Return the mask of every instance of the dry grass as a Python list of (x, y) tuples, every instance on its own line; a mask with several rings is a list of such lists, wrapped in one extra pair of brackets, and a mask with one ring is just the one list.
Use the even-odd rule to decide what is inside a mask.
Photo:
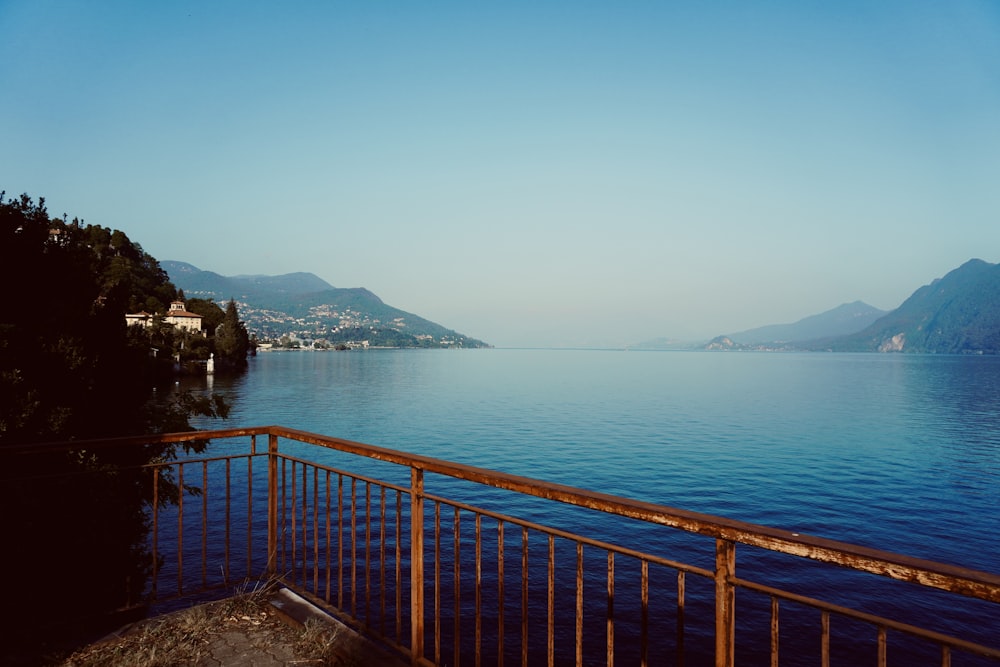
[(309, 621), (304, 628), (293, 628), (280, 619), (268, 601), (273, 590), (273, 584), (268, 583), (220, 601), (199, 606), (140, 623), (118, 636), (78, 650), (63, 663), (63, 667), (165, 667), (179, 665), (196, 665), (207, 656), (212, 639), (224, 633), (240, 632), (248, 636), (251, 646), (261, 650), (277, 645), (289, 646), (295, 654), (295, 664), (346, 667), (363, 664), (362, 640), (340, 627), (319, 621)]
[(342, 627), (331, 628), (329, 624), (314, 620), (308, 620), (301, 632), (295, 647), (296, 653), (311, 664), (328, 666), (349, 667), (364, 665), (365, 648), (362, 641), (356, 635), (344, 631)]

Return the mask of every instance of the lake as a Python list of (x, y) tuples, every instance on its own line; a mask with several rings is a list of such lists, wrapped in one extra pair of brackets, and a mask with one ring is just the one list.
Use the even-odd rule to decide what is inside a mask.
[[(233, 406), (228, 423), (204, 422), (201, 427), (281, 425), (662, 504), (763, 524), (992, 572), (1000, 569), (1000, 357), (494, 349), (490, 350), (381, 350), (338, 352), (267, 352), (253, 358), (246, 376), (208, 379), (214, 391), (226, 395)], [(976, 606), (953, 623), (975, 623), (981, 637), (1000, 635), (1000, 615)]]

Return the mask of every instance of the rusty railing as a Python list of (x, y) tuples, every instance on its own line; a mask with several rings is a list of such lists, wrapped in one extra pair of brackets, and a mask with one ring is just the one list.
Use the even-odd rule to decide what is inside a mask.
[[(144, 466), (151, 476), (148, 503), (152, 573), (143, 595), (156, 604), (274, 576), (355, 627), (397, 649), (415, 664), (716, 664), (770, 664), (859, 660), (879, 665), (912, 663), (916, 658), (943, 665), (1000, 662), (1000, 576), (825, 539), (672, 508), (281, 427), (268, 427), (197, 432), (213, 442), (203, 455)], [(89, 450), (191, 440), (189, 433), (85, 443), (8, 448), (7, 455), (27, 456), (70, 446)], [(166, 502), (165, 489), (184, 489)]]

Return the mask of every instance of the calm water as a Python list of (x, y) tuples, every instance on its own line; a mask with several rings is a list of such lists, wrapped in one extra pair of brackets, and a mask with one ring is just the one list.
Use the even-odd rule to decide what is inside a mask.
[[(634, 498), (759, 523), (994, 572), (1000, 568), (1000, 358), (885, 355), (783, 354), (530, 350), (471, 350), (463, 351), (271, 352), (254, 358), (248, 375), (234, 380), (214, 379), (213, 389), (228, 396), (233, 407), (228, 426), (278, 424)], [(1000, 634), (1000, 615), (974, 606), (951, 624), (974, 627), (982, 639)], [(922, 601), (904, 598), (897, 605), (912, 612)], [(843, 588), (843, 582), (810, 583), (817, 587)]]

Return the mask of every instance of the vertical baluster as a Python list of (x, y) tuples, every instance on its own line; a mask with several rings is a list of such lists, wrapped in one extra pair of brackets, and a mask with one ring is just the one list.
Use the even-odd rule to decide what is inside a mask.
[(554, 656), (555, 598), (555, 539), (553, 535), (548, 534), (547, 585), (547, 663), (548, 667), (554, 667)]
[(735, 574), (735, 543), (717, 538), (716, 543), (715, 587), (715, 601), (716, 663), (717, 667), (732, 667), (734, 663), (735, 639), (735, 589), (731, 582)]
[(481, 661), (481, 624), (482, 620), (481, 611), (482, 575), (482, 562), (481, 549), (482, 545), (481, 536), (481, 515), (477, 513), (475, 520), (475, 629), (474, 638), (475, 636), (475, 666), (480, 667)]
[(295, 566), (301, 568), (301, 586), (303, 590), (308, 590), (309, 574), (308, 569), (309, 547), (309, 525), (310, 525), (308, 508), (309, 498), (308, 469), (310, 466), (305, 463), (301, 463), (301, 496), (300, 517), (299, 521), (301, 526), (300, 535), (300, 551), (301, 555), (300, 560)]
[(331, 498), (331, 471), (327, 470), (325, 474), (325, 581), (325, 594), (324, 599), (326, 603), (330, 604), (332, 595), (331, 584), (331, 521), (331, 511), (332, 507)]
[(609, 550), (607, 557), (607, 610), (606, 631), (607, 653), (607, 663), (608, 667), (613, 667), (614, 659), (614, 552)]
[(320, 546), (319, 531), (319, 514), (320, 510), (319, 497), (319, 468), (313, 465), (313, 533), (312, 537), (313, 541), (313, 593), (318, 596), (320, 595), (319, 584), (319, 550)]
[(209, 493), (208, 484), (208, 461), (202, 461), (202, 485), (201, 494), (202, 498), (201, 527), (201, 581), (202, 589), (208, 588), (207, 577), (207, 563), (208, 559), (207, 555), (208, 533), (208, 497)]
[(159, 561), (158, 538), (159, 491), (160, 468), (156, 467), (152, 469), (153, 478), (152, 483), (152, 586), (151, 591), (153, 600), (157, 600), (159, 570), (158, 565)]
[(437, 665), (441, 664), (441, 620), (440, 607), (441, 573), (440, 569), (441, 545), (440, 502), (435, 500), (434, 507), (434, 629), (434, 663)]
[(385, 548), (386, 538), (386, 487), (380, 485), (380, 516), (379, 520), (380, 530), (380, 536), (379, 540), (380, 548), (379, 554), (380, 572), (379, 584), (380, 596), (380, 633), (384, 638), (386, 631), (386, 554)]
[(297, 572), (298, 558), (298, 515), (297, 511), (298, 497), (298, 480), (297, 471), (298, 463), (295, 461), (291, 461), (291, 493), (288, 506), (291, 519), (290, 531), (291, 539), (291, 550), (289, 571), (291, 576), (292, 583), (295, 584), (297, 580), (296, 576)]
[(343, 515), (344, 509), (344, 502), (343, 475), (338, 472), (338, 517), (337, 544), (338, 554), (337, 558), (338, 566), (338, 585), (337, 606), (338, 610), (343, 610), (344, 604), (344, 541), (343, 535), (344, 525)]
[(396, 494), (395, 550), (395, 587), (396, 595), (395, 599), (396, 617), (396, 640), (397, 644), (402, 643), (402, 585), (401, 564), (402, 546), (401, 548), (402, 534), (402, 492), (397, 489)]
[(287, 460), (281, 459), (281, 466), (280, 508), (280, 536), (277, 538), (280, 543), (281, 556), (280, 565), (282, 576), (286, 571), (286, 542), (285, 538), (287, 525), (286, 507), (287, 473)]
[(887, 653), (887, 636), (886, 629), (883, 625), (878, 627), (877, 643), (878, 647), (877, 662), (878, 667), (886, 667)]
[(177, 564), (178, 568), (177, 577), (177, 595), (183, 594), (183, 532), (184, 486), (183, 463), (178, 463), (178, 504), (177, 543)]
[[(273, 577), (277, 568), (278, 542), (278, 437), (272, 433), (267, 436), (267, 573)], [(284, 500), (285, 495), (284, 486), (284, 465), (282, 471), (281, 511), (283, 517), (285, 509)]]
[(415, 467), (411, 467), (411, 579), (411, 661), (415, 664), (424, 658), (424, 471)]
[(576, 663), (577, 667), (582, 667), (583, 663), (583, 623), (584, 601), (583, 553), (583, 546), (582, 542), (576, 542), (576, 597), (575, 620), (575, 647)]
[(227, 457), (225, 461), (225, 533), (223, 574), (224, 584), (228, 585), (230, 578), (230, 536), (231, 527), (230, 523), (231, 517), (231, 458)]
[(498, 520), (498, 562), (497, 566), (498, 582), (498, 635), (497, 639), (498, 649), (497, 667), (503, 667), (504, 649), (504, 608), (505, 604), (504, 579), (504, 520)]
[(365, 552), (364, 556), (365, 584), (365, 628), (370, 627), (371, 567), (371, 482), (365, 482)]
[(771, 667), (778, 667), (779, 663), (779, 641), (780, 637), (779, 626), (779, 599), (771, 595), (770, 637), (770, 648), (771, 656), (770, 661)]
[(647, 560), (643, 559), (640, 562), (641, 566), (640, 581), (640, 663), (641, 667), (645, 667), (648, 663), (648, 643), (649, 629), (648, 625), (649, 597), (649, 587), (648, 568), (649, 564)]
[(830, 616), (828, 611), (821, 611), (821, 667), (829, 667), (830, 663), (829, 645), (830, 635)]
[(682, 571), (678, 571), (677, 578), (677, 594), (676, 651), (676, 663), (679, 667), (683, 667), (684, 662), (685, 620), (686, 594), (686, 574)]
[(461, 592), (460, 581), (461, 577), (460, 520), (460, 509), (456, 506), (454, 510), (454, 617), (454, 661), (455, 667), (459, 667), (460, 663), (461, 643), (460, 625), (461, 617)]
[(527, 667), (528, 661), (528, 536), (528, 531), (527, 527), (522, 527), (522, 537), (521, 572), (522, 577), (521, 584), (521, 661), (522, 667)]
[(308, 465), (302, 462), (301, 466), (302, 470), (301, 491), (302, 498), (301, 507), (301, 585), (303, 589), (307, 589), (308, 585), (308, 506)]
[(246, 532), (247, 536), (246, 547), (246, 577), (250, 577), (253, 572), (252, 560), (253, 554), (253, 507), (254, 503), (253, 494), (253, 459), (248, 456), (247, 463), (247, 497), (246, 501), (247, 513), (247, 519)]
[(351, 614), (354, 618), (358, 618), (357, 609), (357, 543), (357, 494), (356, 490), (357, 480), (351, 477), (350, 502), (350, 596)]

